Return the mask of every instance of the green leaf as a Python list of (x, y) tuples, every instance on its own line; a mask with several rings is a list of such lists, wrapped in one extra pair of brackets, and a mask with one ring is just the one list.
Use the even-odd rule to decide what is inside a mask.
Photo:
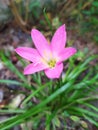
[(85, 119), (86, 119), (93, 124), (98, 127), (98, 122), (93, 119), (89, 116), (84, 114), (85, 115), (83, 115)]
[(52, 122), (56, 127), (60, 128), (60, 121), (58, 117), (54, 117)]
[(72, 115), (73, 116), (69, 116), (71, 117), (69, 118), (75, 122), (79, 122), (80, 120), (81, 119), (77, 116)]
[(95, 1), (91, 4), (94, 5), (96, 7), (98, 7), (98, 1)]
[(1, 78), (0, 83), (10, 84), (21, 85), (23, 84), (19, 82), (14, 80), (7, 80), (3, 79), (5, 80), (2, 79)]
[(68, 83), (66, 84), (61, 87), (56, 91), (52, 94), (39, 104), (35, 106), (35, 107), (28, 110), (24, 113), (20, 115), (16, 116), (12, 119), (8, 121), (1, 124), (0, 125), (0, 129), (5, 130), (9, 128), (11, 128), (11, 127), (23, 122), (24, 120), (29, 118), (34, 115), (39, 114), (37, 113), (42, 112), (42, 109), (44, 112), (45, 106), (45, 105), (54, 99), (59, 95), (68, 89), (71, 85), (72, 84)]

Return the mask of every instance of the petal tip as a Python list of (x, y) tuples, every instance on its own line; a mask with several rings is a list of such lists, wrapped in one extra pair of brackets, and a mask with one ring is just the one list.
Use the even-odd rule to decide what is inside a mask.
[(73, 52), (74, 54), (78, 51), (77, 50), (76, 48), (73, 48)]
[(61, 75), (60, 73), (60, 75), (52, 77), (53, 76), (48, 76), (48, 75), (46, 76), (50, 79), (59, 79)]
[(17, 47), (19, 48), (14, 49), (17, 54), (18, 52), (18, 54), (23, 51), (23, 47)]
[(29, 74), (26, 68), (24, 68), (23, 74), (26, 75), (30, 74), (30, 72)]
[(25, 71), (25, 69), (23, 73), (24, 75), (28, 75), (27, 74)]
[(77, 49), (75, 48), (71, 48), (71, 56), (75, 54), (77, 51)]
[(14, 49), (15, 52), (17, 52), (17, 49)]
[(39, 31), (36, 29), (32, 29), (31, 32), (31, 36), (35, 34), (36, 35), (37, 35)]
[(66, 28), (66, 25), (64, 24), (59, 27), (62, 28), (65, 32)]
[(14, 49), (15, 52), (18, 53), (19, 49), (20, 48), (18, 48)]

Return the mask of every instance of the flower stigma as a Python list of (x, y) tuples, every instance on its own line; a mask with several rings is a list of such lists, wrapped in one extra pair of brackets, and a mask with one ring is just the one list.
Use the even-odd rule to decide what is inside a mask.
[(56, 63), (56, 61), (57, 60), (53, 59), (49, 61), (48, 64), (50, 68), (51, 68), (55, 67)]

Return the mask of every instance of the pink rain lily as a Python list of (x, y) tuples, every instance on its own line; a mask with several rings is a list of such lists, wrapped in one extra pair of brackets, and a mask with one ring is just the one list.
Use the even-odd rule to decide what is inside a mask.
[(25, 75), (32, 74), (36, 72), (38, 72), (44, 70), (45, 73), (47, 77), (52, 79), (57, 78), (59, 78), (63, 70), (63, 64), (62, 62), (67, 59), (71, 56), (75, 54), (76, 53), (76, 49), (72, 47), (69, 47), (65, 48), (66, 38), (66, 36), (65, 25), (63, 25), (59, 27), (55, 33), (51, 41), (51, 43), (48, 43), (48, 42), (45, 38), (41, 32), (35, 29), (32, 29), (31, 34), (32, 39), (36, 48), (20, 47), (15, 49), (16, 53), (17, 53), (22, 57), (32, 62), (24, 69), (24, 73)]

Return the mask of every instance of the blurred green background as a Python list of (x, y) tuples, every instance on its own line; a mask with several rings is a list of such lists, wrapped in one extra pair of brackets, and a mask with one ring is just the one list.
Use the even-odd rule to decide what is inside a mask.
[(36, 25), (40, 27), (41, 28), (46, 28), (47, 24), (47, 20), (45, 18), (44, 13), (46, 13), (48, 17), (48, 25), (50, 20), (51, 27), (52, 26), (57, 28), (60, 24), (65, 23), (66, 23), (68, 29), (75, 30), (77, 34), (77, 35), (81, 35), (85, 37), (83, 38), (87, 38), (97, 43), (98, 41), (98, 36), (97, 38), (98, 32), (98, 1), (96, 0), (82, 0), (80, 1), (74, 0), (34, 0), (1, 0), (0, 3), (0, 31), (4, 26), (4, 25), (9, 23), (11, 20), (15, 20), (18, 26), (24, 31), (29, 30), (29, 32), (31, 28)]

